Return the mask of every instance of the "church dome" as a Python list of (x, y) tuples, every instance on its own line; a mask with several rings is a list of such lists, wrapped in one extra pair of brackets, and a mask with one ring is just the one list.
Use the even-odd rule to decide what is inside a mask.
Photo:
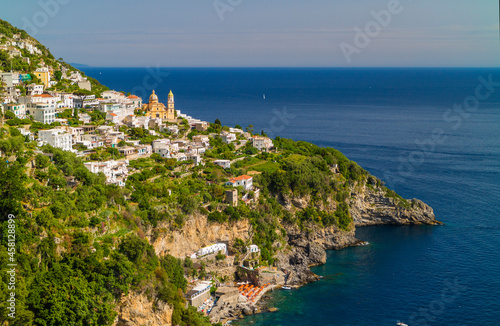
[(158, 96), (156, 95), (154, 89), (149, 99), (150, 104), (151, 103), (156, 102), (158, 102)]

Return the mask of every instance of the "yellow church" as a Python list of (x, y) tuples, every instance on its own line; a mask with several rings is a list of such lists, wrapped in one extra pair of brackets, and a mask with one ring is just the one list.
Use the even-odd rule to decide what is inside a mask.
[(161, 118), (165, 122), (176, 122), (177, 120), (175, 115), (174, 100), (174, 95), (171, 90), (168, 95), (168, 99), (167, 106), (159, 102), (158, 98), (154, 90), (149, 98), (149, 103), (143, 105), (143, 111), (145, 111), (147, 116), (151, 117), (152, 119), (157, 118)]

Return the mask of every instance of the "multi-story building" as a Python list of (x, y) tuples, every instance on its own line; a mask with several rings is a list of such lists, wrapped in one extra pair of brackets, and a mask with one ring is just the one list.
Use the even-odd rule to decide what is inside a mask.
[(39, 95), (43, 94), (44, 89), (44, 85), (39, 85), (32, 83), (34, 84), (27, 85), (27, 95), (33, 96), (35, 95)]
[(233, 133), (224, 133), (220, 135), (221, 138), (224, 143), (229, 144), (234, 141), (236, 141), (236, 135)]
[(52, 129), (48, 130), (38, 130), (38, 137), (39, 141), (43, 141), (56, 148), (59, 148), (66, 151), (71, 151), (73, 142), (72, 141), (72, 135), (68, 133), (62, 129)]
[(119, 161), (111, 160), (112, 161), (100, 162), (87, 162), (83, 164), (93, 173), (97, 174), (101, 172), (106, 176), (106, 182), (109, 184), (114, 184), (121, 187), (125, 186), (128, 174), (128, 160), (123, 161)]
[(54, 122), (55, 122), (55, 110), (54, 106), (45, 104), (31, 104), (31, 105), (28, 109), (29, 114), (33, 115), (34, 120), (45, 124), (50, 124)]
[(227, 182), (226, 181), (226, 185), (236, 187), (241, 186), (247, 191), (252, 189), (253, 182), (253, 178), (247, 175), (243, 175), (238, 177), (232, 178)]
[(43, 67), (35, 70), (34, 74), (38, 77), (45, 86), (46, 88), (50, 87), (51, 75), (49, 70), (47, 67)]
[(221, 167), (225, 169), (230, 168), (231, 166), (231, 161), (229, 160), (215, 160), (213, 163), (213, 164)]
[(26, 116), (26, 106), (25, 104), (13, 103), (9, 103), (11, 104), (7, 104), (4, 106), (6, 110), (13, 112), (17, 118), (24, 119)]
[(260, 151), (266, 151), (270, 150), (273, 146), (272, 140), (266, 137), (256, 136), (254, 136), (253, 139), (253, 147), (259, 150)]

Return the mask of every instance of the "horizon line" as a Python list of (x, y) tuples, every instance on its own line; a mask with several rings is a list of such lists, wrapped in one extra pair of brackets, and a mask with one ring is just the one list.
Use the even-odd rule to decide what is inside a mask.
[(498, 66), (367, 66), (345, 67), (319, 66), (148, 66), (150, 65), (142, 66), (96, 66), (74, 63), (67, 63), (77, 68), (79, 65), (78, 69), (87, 68), (136, 68), (140, 69), (149, 68), (189, 69), (232, 69), (236, 68), (241, 69), (367, 69), (365, 68), (374, 69), (500, 69)]

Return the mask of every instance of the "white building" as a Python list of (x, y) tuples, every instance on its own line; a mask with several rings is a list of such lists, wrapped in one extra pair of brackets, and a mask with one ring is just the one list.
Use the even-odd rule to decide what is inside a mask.
[(221, 134), (222, 141), (227, 144), (229, 144), (234, 141), (236, 141), (236, 135), (233, 133), (227, 133), (225, 134)]
[(50, 124), (54, 122), (55, 120), (55, 107), (51, 105), (43, 104), (35, 104), (33, 107), (33, 103), (32, 105), (29, 109), (29, 113), (33, 116), (35, 121), (40, 122), (46, 124)]
[(253, 139), (253, 147), (259, 150), (260, 151), (267, 151), (273, 147), (273, 145), (272, 140), (266, 137), (254, 136)]
[(235, 187), (241, 186), (246, 190), (251, 190), (252, 188), (253, 182), (253, 178), (250, 176), (246, 175), (242, 175), (243, 176), (232, 178), (225, 184), (227, 185)]
[(78, 115), (79, 119), (83, 124), (87, 124), (91, 122), (91, 116), (86, 113), (79, 113)]
[(108, 184), (114, 184), (121, 187), (124, 187), (127, 179), (128, 173), (128, 166), (129, 162), (128, 160), (122, 161), (118, 161), (110, 160), (112, 161), (100, 162), (87, 162), (83, 164), (93, 173), (97, 174), (101, 171), (106, 177)]
[(60, 99), (58, 103), (57, 104), (58, 108), (68, 108), (72, 109), (75, 107), (74, 104), (74, 96), (71, 94), (60, 94), (59, 97)]
[(27, 95), (33, 96), (35, 95), (39, 95), (43, 94), (44, 89), (44, 85), (38, 85), (33, 83), (27, 86)]
[(194, 165), (197, 166), (202, 162), (202, 159), (200, 155), (199, 154), (191, 153), (186, 153), (186, 159), (188, 160), (192, 160)]
[(206, 135), (197, 135), (192, 137), (192, 140), (196, 145), (208, 147), (209, 145), (210, 140), (208, 136)]
[(119, 104), (115, 103), (111, 103), (107, 102), (109, 103), (100, 103), (99, 110), (100, 112), (105, 113), (116, 111), (121, 109), (121, 107)]
[(186, 293), (186, 298), (189, 304), (195, 307), (198, 307), (211, 297), (210, 296), (211, 282), (205, 281), (204, 282), (200, 282), (191, 290)]
[(51, 96), (53, 95), (46, 94), (43, 94), (39, 95), (33, 95), (31, 98), (31, 102), (35, 104), (46, 104), (51, 106), (55, 108), (57, 101), (58, 103), (58, 98)]
[(55, 148), (59, 148), (66, 151), (72, 151), (72, 135), (68, 133), (62, 129), (51, 129), (49, 130), (38, 130), (38, 140), (47, 143)]
[(21, 104), (11, 103), (5, 105), (5, 109), (14, 113), (16, 117), (20, 119), (24, 119), (26, 116), (26, 106), (25, 104)]
[(253, 244), (251, 245), (248, 247), (247, 246), (247, 251), (251, 253), (255, 253), (260, 252), (260, 250), (258, 246)]
[(73, 145), (74, 144), (75, 144), (80, 141), (81, 141), (81, 138), (84, 133), (84, 128), (82, 127), (69, 127), (69, 132), (72, 136)]
[(229, 160), (217, 160), (212, 163), (215, 165), (220, 166), (225, 169), (230, 168), (231, 166), (231, 161)]
[(223, 254), (227, 255), (227, 245), (224, 243), (218, 243), (199, 249), (197, 252), (198, 257), (204, 256), (206, 255), (213, 254), (218, 252), (222, 252)]

